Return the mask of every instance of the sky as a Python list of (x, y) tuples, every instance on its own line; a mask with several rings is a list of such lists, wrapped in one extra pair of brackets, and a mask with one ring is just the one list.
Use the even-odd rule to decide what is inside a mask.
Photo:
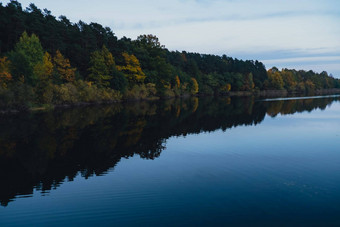
[[(83, 21), (88, 23), (95, 22), (110, 27), (119, 38), (124, 36), (135, 39), (142, 34), (154, 34), (160, 39), (161, 44), (170, 50), (186, 51), (220, 55), (224, 54), (241, 59), (260, 60), (266, 65), (267, 69), (276, 66), (280, 68), (291, 68), (309, 70), (313, 70), (317, 72), (326, 71), (336, 77), (340, 78), (340, 0), (334, 0), (184, 0), (118, 0), (57, 0), (19, 0), (24, 8), (32, 2), (40, 9), (47, 8), (56, 16), (64, 15), (73, 22)], [(1, 1), (5, 5), (10, 1)]]

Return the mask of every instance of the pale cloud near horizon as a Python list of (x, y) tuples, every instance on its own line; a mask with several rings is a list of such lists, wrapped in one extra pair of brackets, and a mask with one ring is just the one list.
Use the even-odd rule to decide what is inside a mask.
[[(125, 36), (134, 39), (141, 34), (153, 34), (159, 37), (162, 44), (171, 50), (185, 51), (214, 54), (224, 54), (242, 59), (257, 59), (263, 61), (268, 68), (274, 65), (285, 68), (292, 66), (300, 69), (320, 71), (325, 70), (340, 78), (340, 0), (301, 0), (297, 1), (291, 0), (194, 0), (149, 0), (141, 1), (133, 0), (117, 1), (103, 0), (99, 1), (81, 0), (68, 1), (64, 0), (54, 1), (43, 0), (29, 1), (24, 0), (20, 3), (26, 8), (31, 1), (40, 8), (48, 8), (54, 16), (65, 15), (73, 22), (84, 21), (88, 23), (95, 22), (111, 27), (115, 34), (119, 37)], [(4, 5), (9, 1), (3, 1)]]

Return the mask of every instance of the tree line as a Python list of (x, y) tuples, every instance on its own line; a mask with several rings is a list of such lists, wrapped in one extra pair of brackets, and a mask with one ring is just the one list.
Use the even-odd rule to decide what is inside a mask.
[(214, 95), (227, 94), (234, 91), (287, 90), (291, 92), (312, 92), (319, 89), (340, 88), (340, 82), (325, 72), (317, 73), (310, 71), (281, 69), (273, 68), (267, 71), (264, 65), (260, 61), (241, 60), (224, 55), (220, 56), (214, 55), (174, 51), (170, 51), (160, 44), (159, 39), (153, 35), (141, 35), (135, 40), (125, 37), (118, 39), (109, 27), (104, 27), (96, 22), (88, 24), (82, 21), (73, 24), (66, 16), (54, 17), (48, 9), (41, 10), (31, 3), (25, 10), (18, 1), (13, 0), (4, 7), (0, 2), (0, 108), (7, 108), (11, 107), (22, 108), (48, 104), (58, 105), (86, 102), (111, 102), (126, 99), (147, 99), (204, 94)]

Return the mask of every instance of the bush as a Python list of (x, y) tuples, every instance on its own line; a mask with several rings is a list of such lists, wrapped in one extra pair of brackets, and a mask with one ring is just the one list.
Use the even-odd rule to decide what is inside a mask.
[(166, 88), (162, 90), (160, 94), (161, 97), (166, 98), (175, 97), (176, 95), (174, 91), (168, 88)]
[(59, 85), (55, 85), (54, 88), (54, 103), (57, 104), (73, 104), (79, 102), (78, 91), (75, 85), (71, 83), (67, 83), (65, 84)]
[(14, 94), (11, 90), (4, 88), (3, 89), (0, 85), (0, 109), (7, 109), (12, 107), (14, 99)]
[(99, 88), (95, 85), (81, 80), (79, 80), (74, 83), (70, 83), (59, 85), (55, 85), (54, 90), (54, 104), (74, 104), (80, 102), (90, 103), (111, 102), (115, 102), (121, 100), (122, 96), (119, 91), (114, 90), (109, 88), (102, 88), (104, 87)]
[(35, 104), (36, 96), (33, 89), (30, 85), (24, 84), (20, 82), (17, 82), (11, 86), (11, 90), (12, 90), (14, 94), (14, 98), (13, 107), (16, 109), (23, 110), (21, 109), (25, 110), (31, 107)]
[(149, 83), (148, 84), (136, 85), (135, 85), (129, 90), (124, 94), (124, 99), (133, 100), (148, 99), (152, 99), (156, 98), (157, 91), (155, 85), (156, 84)]

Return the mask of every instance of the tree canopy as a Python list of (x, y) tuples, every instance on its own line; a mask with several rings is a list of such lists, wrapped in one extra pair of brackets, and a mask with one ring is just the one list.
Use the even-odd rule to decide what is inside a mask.
[(21, 88), (30, 93), (25, 98), (31, 97), (30, 103), (34, 103), (39, 97), (42, 85), (52, 90), (50, 101), (58, 104), (64, 99), (69, 101), (103, 100), (125, 96), (151, 95), (161, 97), (203, 94), (216, 95), (239, 91), (252, 92), (262, 90), (286, 90), (290, 92), (314, 92), (321, 89), (340, 88), (340, 82), (326, 72), (317, 73), (312, 71), (285, 69), (280, 70), (276, 68), (266, 70), (264, 64), (256, 60), (241, 60), (225, 55), (220, 56), (216, 55), (174, 51), (168, 50), (157, 37), (151, 34), (140, 35), (135, 40), (125, 37), (118, 39), (110, 28), (101, 25), (97, 23), (72, 22), (65, 16), (54, 17), (48, 9), (41, 10), (32, 3), (25, 10), (17, 0), (11, 0), (6, 6), (0, 5), (0, 87), (10, 93), (5, 97), (22, 96)]

